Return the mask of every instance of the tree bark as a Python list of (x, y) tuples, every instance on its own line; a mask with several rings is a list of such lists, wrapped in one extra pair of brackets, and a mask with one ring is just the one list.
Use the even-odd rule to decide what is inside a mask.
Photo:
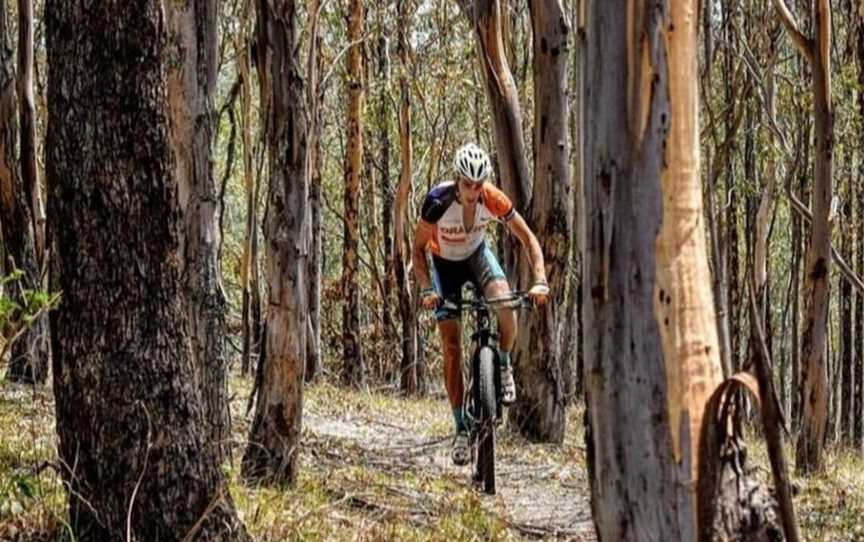
[(171, 109), (171, 138), (175, 156), (175, 174), (178, 181), (178, 195), (183, 218), (180, 239), (181, 250), (180, 269), (192, 347), (191, 355), (201, 396), (208, 442), (214, 446), (220, 458), (228, 455), (227, 442), (230, 436), (227, 377), (227, 359), (225, 349), (225, 319), (226, 303), (221, 286), (221, 274), (217, 257), (219, 234), (217, 218), (218, 197), (213, 168), (212, 146), (216, 120), (215, 109), (217, 37), (217, 5), (215, 0), (188, 0), (183, 3), (169, 3), (167, 13), (172, 40), (171, 56), (178, 61), (172, 64), (168, 74), (168, 90)]
[(831, 29), (831, 12), (828, 0), (819, 0), (815, 5), (814, 38), (808, 39), (802, 35), (782, 0), (774, 0), (774, 4), (793, 41), (811, 65), (813, 76), (816, 145), (814, 183), (812, 194), (813, 220), (807, 257), (805, 280), (808, 303), (802, 341), (802, 371), (799, 391), (802, 409), (801, 427), (796, 450), (796, 468), (802, 473), (821, 471), (824, 467), (822, 453), (827, 425), (828, 402), (827, 361), (827, 323), (830, 288), (829, 283), (831, 260), (831, 225), (829, 215), (832, 197), (833, 115), (830, 55)]
[(530, 5), (534, 42), (535, 127), (534, 132), (536, 164), (535, 168), (534, 195), (529, 213), (531, 225), (541, 241), (552, 300), (535, 313), (527, 313), (517, 340), (514, 363), (519, 398), (509, 410), (510, 420), (528, 439), (543, 442), (562, 442), (565, 430), (565, 394), (561, 371), (562, 339), (558, 322), (566, 299), (566, 270), (569, 262), (572, 233), (573, 209), (568, 133), (569, 107), (567, 100), (567, 80), (569, 23), (560, 0), (531, 0)]
[[(697, 60), (698, 12), (696, 5), (686, 0), (672, 0), (668, 25), (669, 116), (671, 121), (664, 149), (661, 173), (662, 201), (662, 225), (656, 243), (656, 275), (654, 309), (660, 329), (667, 377), (669, 418), (676, 461), (689, 463), (694, 486), (698, 469), (698, 442), (705, 405), (722, 380), (722, 372), (705, 235), (699, 152)], [(665, 128), (662, 116), (659, 125)]]
[(307, 356), (305, 372), (305, 382), (311, 382), (322, 372), (321, 318), (321, 293), (323, 270), (323, 237), (324, 233), (322, 212), (323, 172), (323, 152), (322, 145), (323, 123), (323, 108), (319, 107), (319, 100), (323, 94), (320, 88), (320, 76), (324, 67), (321, 51), (324, 42), (319, 30), (319, 16), (320, 4), (319, 0), (307, 0), (307, 32), (309, 36), (309, 49), (307, 67), (307, 87), (306, 102), (310, 117), (308, 150), (309, 178), (309, 209), (311, 230), (307, 274), (309, 312), (309, 325), (307, 341)]
[[(473, 16), (471, 20), (476, 33), (476, 53), (484, 78), (493, 121), (495, 146), (498, 151), (497, 160), (502, 189), (510, 196), (517, 210), (524, 215), (530, 201), (532, 188), (522, 128), (522, 116), (516, 86), (506, 58), (503, 44), (500, 0), (473, 0)], [(515, 262), (509, 254), (511, 260), (510, 271), (515, 270)]]
[(600, 540), (693, 540), (696, 532), (692, 479), (702, 410), (721, 373), (703, 230), (698, 158), (698, 107), (696, 81), (696, 5), (689, 1), (677, 0), (667, 3), (628, 6), (623, 2), (591, 2), (588, 22), (585, 197), (587, 237), (584, 317), (586, 346), (586, 436), (595, 522)]
[(399, 123), (400, 158), (401, 166), (399, 182), (397, 187), (394, 211), (394, 232), (393, 239), (394, 269), (398, 292), (398, 298), (401, 323), (401, 339), (400, 388), (405, 395), (414, 395), (424, 391), (423, 371), (420, 365), (419, 346), (419, 326), (411, 288), (408, 278), (408, 265), (410, 240), (407, 224), (407, 218), (412, 181), (413, 153), (411, 125), (411, 99), (409, 79), (409, 42), (411, 3), (407, 0), (398, 0), (399, 25), (397, 29), (398, 51), (400, 62), (399, 84), (400, 90)]
[[(0, 222), (3, 228), (4, 253), (6, 260), (3, 264), (8, 274), (17, 268), (23, 272), (19, 281), (10, 287), (9, 298), (23, 308), (27, 306), (24, 290), (41, 290), (39, 257), (37, 257), (31, 193), (26, 178), (28, 167), (24, 149), (25, 145), (22, 141), (21, 156), (17, 155), (19, 136), (26, 130), (18, 131), (17, 116), (19, 112), (17, 102), (14, 57), (8, 42), (8, 16), (5, 3), (0, 8)], [(40, 315), (12, 346), (10, 363), (7, 373), (8, 380), (23, 383), (44, 383), (47, 379), (50, 356), (48, 337), (48, 318)], [(22, 105), (21, 114), (23, 120), (26, 107)], [(19, 158), (22, 166), (19, 171)], [(35, 160), (35, 154), (29, 157)]]
[(570, 117), (571, 133), (571, 152), (573, 167), (572, 175), (573, 207), (574, 215), (571, 238), (571, 264), (569, 274), (570, 280), (567, 304), (561, 324), (563, 328), (562, 349), (562, 366), (563, 384), (566, 404), (571, 404), (575, 399), (583, 397), (583, 377), (584, 359), (582, 346), (583, 342), (582, 301), (584, 229), (583, 175), (584, 155), (584, 106), (585, 86), (584, 67), (586, 46), (585, 35), (585, 2), (580, 0), (572, 4), (571, 27), (574, 31), (573, 44), (573, 63), (571, 87), (571, 99), (572, 109)]
[(243, 173), (246, 202), (246, 223), (240, 272), (240, 285), (242, 292), (241, 324), (242, 336), (241, 372), (245, 375), (250, 373), (252, 353), (256, 339), (253, 332), (252, 317), (252, 266), (257, 264), (253, 248), (253, 239), (257, 231), (256, 186), (253, 164), (252, 124), (251, 115), (252, 92), (251, 73), (251, 41), (248, 34), (248, 29), (251, 24), (249, 13), (249, 0), (245, 0), (240, 23), (241, 27), (239, 42), (236, 46), (238, 70), (241, 83), (241, 126), (243, 146)]
[(151, 0), (132, 3), (90, 3), (50, 0), (45, 4), (50, 85), (48, 98), (47, 177), (50, 188), (49, 213), (54, 240), (58, 285), (64, 296), (61, 307), (52, 313), (53, 373), (60, 461), (69, 499), (69, 525), (76, 540), (249, 540), (232, 502), (212, 448), (207, 445), (181, 294), (178, 247), (180, 214), (170, 138), (166, 82), (168, 34), (161, 3)]
[[(854, 394), (857, 400), (854, 418), (855, 447), (864, 454), (864, 292), (857, 291), (856, 295), (855, 308), (855, 319), (857, 331), (855, 337), (855, 368), (856, 376)], [(858, 178), (856, 194), (857, 219), (856, 238), (856, 268), (859, 276), (864, 276), (864, 156), (859, 151)], [(859, 89), (864, 89), (864, 13), (859, 12), (855, 19), (855, 25), (857, 49), (856, 58), (857, 64)], [(857, 100), (859, 116), (864, 119), (864, 90), (859, 90)]]
[(390, 180), (391, 150), (389, 131), (391, 117), (390, 106), (391, 101), (390, 88), (390, 43), (384, 27), (383, 16), (380, 12), (385, 6), (379, 5), (379, 27), (377, 44), (378, 52), (378, 83), (379, 87), (378, 136), (380, 151), (379, 170), (380, 174), (381, 218), (381, 232), (384, 263), (383, 268), (384, 276), (381, 309), (386, 345), (394, 344), (398, 340), (391, 305), (393, 294), (396, 290), (394, 267), (393, 248), (394, 188)]
[(306, 288), (308, 217), (307, 129), (304, 108), (306, 98), (296, 55), (296, 27), (297, 9), (294, 0), (259, 0), (257, 4), (258, 26), (257, 49), (262, 106), (264, 110), (269, 167), (268, 204), (264, 227), (268, 290), (265, 355), (257, 397), (255, 414), (243, 460), (243, 474), (248, 479), (270, 485), (294, 485), (297, 479), (302, 417), (302, 404), (308, 321)]
[[(734, 161), (735, 144), (733, 142), (727, 151), (729, 154), (725, 160), (725, 191), (720, 199), (721, 209), (725, 209), (725, 226), (723, 251), (726, 268), (724, 272), (725, 288), (721, 287), (721, 291), (725, 291), (726, 298), (725, 305), (726, 330), (728, 334), (729, 362), (733, 373), (741, 369), (740, 354), (740, 324), (741, 286), (739, 279), (740, 270), (738, 223), (738, 192), (736, 187)], [(726, 80), (734, 80), (735, 71), (733, 67), (734, 60), (738, 55), (737, 48), (737, 37), (734, 33), (735, 24), (731, 21), (738, 9), (734, 0), (726, 3), (723, 10), (725, 36), (723, 73)], [(726, 135), (737, 132), (742, 115), (738, 112), (744, 108), (730, 107), (724, 118)], [(725, 99), (727, 104), (735, 104), (740, 90), (734, 84), (725, 84)]]
[(359, 257), (359, 207), (360, 189), (363, 161), (363, 113), (364, 105), (363, 48), (364, 17), (363, 0), (349, 0), (348, 41), (350, 45), (347, 72), (348, 103), (347, 118), (347, 152), (345, 160), (344, 233), (342, 286), (343, 314), (343, 381), (358, 388), (365, 385), (366, 371), (360, 336), (358, 267)]
[[(853, 295), (851, 282), (841, 279), (840, 284), (839, 306), (840, 318), (840, 381), (841, 385), (840, 434), (844, 445), (851, 445), (853, 438), (853, 412), (855, 408), (854, 383), (856, 376), (853, 359)], [(847, 188), (843, 203), (842, 216), (841, 245), (844, 254), (848, 256), (852, 254), (852, 238), (854, 234), (853, 214), (854, 198), (852, 190), (852, 176), (847, 181)]]
[(21, 135), (20, 144), (21, 175), (31, 207), (31, 214), (34, 225), (36, 261), (41, 270), (43, 264), (45, 249), (45, 217), (39, 180), (37, 162), (35, 101), (34, 96), (34, 29), (33, 0), (18, 0), (18, 77), (17, 84)]

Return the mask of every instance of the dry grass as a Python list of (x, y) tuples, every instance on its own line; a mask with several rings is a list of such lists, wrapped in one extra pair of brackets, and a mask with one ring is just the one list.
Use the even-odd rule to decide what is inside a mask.
[[(296, 488), (288, 491), (248, 487), (241, 482), (237, 466), (249, 422), (243, 413), (250, 383), (236, 377), (232, 382), (235, 449), (233, 463), (225, 466), (233, 498), (250, 532), (259, 541), (308, 540), (513, 540), (556, 537), (572, 540), (592, 540), (580, 407), (570, 410), (568, 436), (563, 446), (531, 445), (505, 429), (500, 442), (500, 494), (491, 498), (478, 493), (468, 480), (469, 471), (449, 465), (450, 414), (443, 399), (407, 399), (386, 393), (361, 393), (319, 382), (305, 392), (304, 445), (301, 455), (302, 472)], [(29, 541), (61, 539), (64, 531), (65, 497), (59, 477), (50, 466), (56, 457), (51, 393), (0, 382), (0, 540)], [(864, 459), (854, 454), (829, 451), (827, 474), (809, 479), (794, 479), (800, 490), (795, 501), (807, 540), (864, 540)], [(764, 447), (753, 442), (750, 460), (767, 476)]]

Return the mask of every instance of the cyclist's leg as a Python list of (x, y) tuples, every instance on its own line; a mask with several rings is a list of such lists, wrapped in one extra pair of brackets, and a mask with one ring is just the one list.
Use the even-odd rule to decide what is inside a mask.
[[(459, 311), (442, 307), (436, 313), (443, 356), (445, 385), (454, 419), (455, 434), (451, 452), (451, 457), (454, 463), (459, 466), (467, 464), (469, 460), (468, 439), (463, 416), (463, 408), (464, 386), (462, 373), (461, 324)], [(438, 293), (446, 300), (457, 302), (461, 300), (461, 288), (466, 279), (466, 268), (463, 262), (455, 262), (433, 258), (433, 280)]]
[[(444, 367), (445, 386), (453, 413), (455, 429), (457, 433), (465, 429), (462, 417), (462, 408), (464, 392), (464, 385), (462, 375), (461, 322), (461, 312), (441, 306), (436, 312)], [(461, 300), (461, 288), (464, 281), (464, 266), (459, 262), (449, 261), (433, 257), (432, 275), (434, 287), (443, 299), (457, 303)]]
[(464, 392), (464, 386), (462, 372), (461, 327), (459, 320), (449, 319), (438, 322), (442, 350), (445, 385), (449, 401), (454, 414), (455, 428), (457, 432), (465, 429), (462, 417), (462, 411)]
[[(480, 287), (487, 299), (509, 295), (511, 291), (505, 274), (501, 266), (488, 244), (484, 243), (468, 260), (472, 273), (472, 279), (476, 286)], [(499, 348), (502, 354), (508, 358), (515, 342), (517, 330), (517, 312), (513, 309), (498, 309), (496, 313), (498, 322)]]
[[(516, 399), (516, 390), (510, 358), (510, 354), (515, 343), (517, 328), (517, 315), (515, 310), (502, 308), (496, 311), (498, 324), (499, 346), (499, 359), (501, 366), (501, 376), (502, 402), (507, 405), (512, 404)], [(509, 295), (511, 291), (505, 275), (496, 257), (485, 242), (471, 258), (476, 283), (481, 286), (487, 299)]]

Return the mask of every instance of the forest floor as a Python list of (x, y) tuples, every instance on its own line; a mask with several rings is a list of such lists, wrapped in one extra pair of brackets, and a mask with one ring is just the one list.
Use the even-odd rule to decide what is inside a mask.
[[(442, 394), (423, 399), (404, 399), (387, 390), (358, 392), (319, 383), (307, 388), (304, 395), (303, 446), (301, 450), (301, 472), (296, 489), (288, 491), (246, 487), (240, 479), (238, 467), (251, 417), (244, 414), (251, 383), (235, 377), (231, 384), (234, 443), (233, 461), (224, 467), (230, 481), (232, 495), (251, 534), (260, 541), (307, 540), (498, 540), (559, 539), (586, 541), (595, 539), (591, 522), (581, 408), (570, 409), (566, 441), (560, 446), (529, 444), (504, 426), (499, 443), (499, 495), (486, 497), (471, 484), (469, 467), (454, 467), (449, 460), (451, 417)], [(51, 390), (16, 386), (0, 380), (0, 541), (32, 542), (63, 539), (66, 496), (52, 464), (56, 458)], [(860, 456), (832, 450), (828, 455), (828, 473), (808, 479), (792, 478), (799, 490), (795, 502), (806, 540), (864, 541), (864, 461)], [(755, 466), (767, 476), (764, 448), (754, 440), (750, 456)]]

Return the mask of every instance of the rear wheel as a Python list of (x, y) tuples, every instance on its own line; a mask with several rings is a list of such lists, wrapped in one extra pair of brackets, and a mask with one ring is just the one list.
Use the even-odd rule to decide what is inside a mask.
[(477, 473), (486, 493), (491, 494), (496, 494), (495, 469), (496, 409), (495, 376), (495, 358), (494, 351), (488, 346), (480, 349), (479, 357), (477, 381), (479, 409), (478, 438)]

